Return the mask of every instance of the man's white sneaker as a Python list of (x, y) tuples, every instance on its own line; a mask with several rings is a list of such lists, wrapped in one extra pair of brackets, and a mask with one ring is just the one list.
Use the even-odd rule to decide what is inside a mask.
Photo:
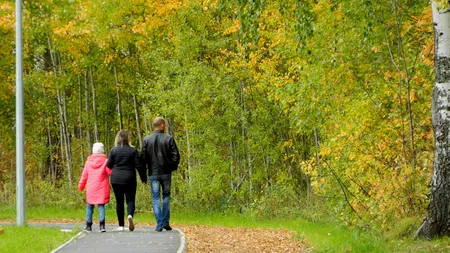
[(128, 215), (128, 221), (129, 231), (133, 231), (135, 227), (134, 226), (133, 219), (131, 215)]
[(123, 226), (119, 226), (116, 230), (117, 231), (124, 231), (124, 227)]

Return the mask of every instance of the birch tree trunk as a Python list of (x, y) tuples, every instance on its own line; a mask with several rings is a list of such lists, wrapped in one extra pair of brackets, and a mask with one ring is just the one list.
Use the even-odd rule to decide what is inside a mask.
[(88, 75), (87, 70), (86, 68), (85, 75), (85, 107), (86, 119), (85, 124), (86, 134), (87, 148), (89, 152), (89, 155), (91, 152), (91, 143), (90, 126), (90, 122), (89, 117), (90, 119), (89, 108), (89, 90)]
[(67, 170), (69, 183), (71, 184), (73, 183), (72, 174), (71, 154), (69, 137), (68, 132), (67, 125), (67, 121), (65, 96), (65, 92), (61, 93), (59, 89), (57, 91), (59, 109), (60, 113), (61, 125), (61, 132), (62, 146), (64, 143), (65, 149), (65, 155), (67, 164)]
[(60, 151), (61, 161), (64, 161), (66, 159), (64, 149), (65, 138), (64, 135), (63, 124), (59, 124), (60, 134), (60, 138), (59, 145)]
[(96, 142), (99, 141), (99, 134), (97, 122), (97, 118), (96, 101), (96, 93), (94, 80), (93, 76), (92, 67), (90, 67), (90, 74), (92, 93), (92, 101), (93, 111), (94, 129), (94, 139)]
[[(61, 153), (65, 148), (66, 161), (68, 177), (69, 182), (71, 185), (73, 181), (72, 178), (72, 160), (70, 146), (71, 146), (68, 131), (68, 125), (66, 104), (65, 91), (61, 94), (60, 88), (57, 88), (57, 97), (61, 123)], [(52, 68), (54, 73), (55, 79), (58, 77), (58, 70), (60, 76), (62, 72), (62, 68), (61, 61), (58, 54), (54, 52), (50, 38), (48, 36), (48, 43), (52, 64)]]
[(121, 105), (120, 88), (118, 76), (116, 66), (114, 66), (114, 71), (116, 84), (117, 92), (117, 106), (119, 121), (119, 126), (120, 130), (123, 129), (122, 112)]
[(83, 122), (82, 113), (83, 112), (82, 103), (83, 98), (82, 91), (82, 87), (81, 78), (82, 77), (78, 76), (78, 92), (79, 96), (78, 99), (79, 105), (78, 103), (79, 108), (78, 110), (79, 114), (78, 119), (79, 117), (79, 124), (78, 122), (79, 128), (78, 126), (80, 142), (81, 152), (80, 151), (81, 159), (81, 163), (80, 167), (83, 167), (84, 163), (84, 157), (83, 140), (83, 135), (82, 120)]
[(137, 104), (137, 100), (136, 95), (133, 94), (133, 98), (135, 114), (137, 130), (138, 134), (139, 144), (140, 149), (142, 150), (143, 142), (143, 140), (140, 125), (138, 109)]
[[(66, 146), (67, 161), (68, 175), (69, 183), (72, 184), (73, 182), (72, 162), (71, 143), (71, 139), (69, 133), (69, 122), (67, 114), (67, 110), (66, 93), (65, 88), (63, 91), (62, 101), (63, 115), (63, 120), (65, 132), (63, 133), (65, 134)], [(59, 52), (57, 55), (58, 59), (59, 67), (59, 71), (60, 75), (63, 73), (61, 61)]]
[(47, 125), (47, 129), (48, 143), (49, 149), (50, 155), (49, 153), (50, 165), (50, 169), (49, 167), (51, 177), (52, 185), (55, 186), (56, 184), (56, 171), (55, 167), (53, 163), (53, 147), (51, 134), (50, 123), (49, 119), (47, 117), (46, 121)]
[[(49, 116), (44, 112), (44, 115), (46, 123), (47, 131), (48, 145), (50, 165), (49, 166), (49, 172), (53, 186), (55, 186), (56, 182), (56, 172), (54, 168), (53, 159), (53, 148), (51, 132)], [(46, 98), (47, 96), (45, 85), (43, 85), (43, 89), (44, 95)]]
[(450, 9), (447, 1), (445, 9), (439, 9), (437, 1), (432, 1), (432, 8), (435, 39), (435, 83), (433, 91), (432, 104), (432, 122), (434, 130), (435, 144), (435, 152), (433, 170), (431, 196), (428, 208), (428, 215), (416, 233), (418, 237), (432, 238), (436, 236), (450, 236), (450, 155)]

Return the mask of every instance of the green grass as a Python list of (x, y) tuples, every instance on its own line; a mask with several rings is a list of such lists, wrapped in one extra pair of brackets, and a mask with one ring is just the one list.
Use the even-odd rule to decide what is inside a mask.
[[(188, 225), (199, 225), (256, 228), (281, 228), (297, 232), (297, 238), (306, 242), (309, 246), (313, 248), (313, 252), (381, 252), (450, 252), (450, 238), (446, 238), (429, 241), (407, 239), (403, 236), (397, 235), (383, 235), (369, 232), (353, 231), (337, 223), (321, 223), (311, 222), (303, 219), (271, 220), (265, 220), (242, 214), (196, 213), (183, 212), (179, 210), (172, 210), (171, 223), (175, 225), (179, 224)], [(31, 220), (35, 219), (40, 220), (66, 221), (69, 220), (84, 223), (85, 208), (64, 209), (53, 207), (39, 207), (27, 209), (27, 220)], [(151, 211), (138, 210), (135, 216), (135, 220), (136, 224), (144, 224), (155, 225), (154, 217)], [(0, 220), (10, 219), (11, 220), (15, 219), (15, 208), (0, 208)], [(110, 205), (106, 205), (106, 216), (107, 222), (115, 223), (117, 219), (114, 208)], [(39, 241), (47, 241), (47, 237), (46, 233), (39, 233), (34, 235), (33, 239)], [(56, 230), (52, 232), (63, 236), (68, 236)], [(94, 222), (96, 219), (96, 212), (94, 215)], [(3, 246), (0, 242), (0, 250)], [(61, 239), (60, 243), (65, 239)]]
[(28, 226), (23, 226), (19, 227), (13, 226), (3, 226), (4, 230), (4, 234), (0, 235), (0, 252), (5, 253), (10, 253), (24, 252), (31, 253), (51, 252), (67, 241), (77, 233), (77, 231), (71, 232), (61, 232), (59, 228), (40, 228)]

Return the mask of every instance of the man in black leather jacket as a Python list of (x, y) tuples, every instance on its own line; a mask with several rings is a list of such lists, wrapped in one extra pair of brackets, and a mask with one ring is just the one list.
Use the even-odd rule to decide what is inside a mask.
[[(158, 117), (154, 119), (153, 124), (155, 128), (155, 131), (144, 139), (144, 143), (142, 148), (142, 152), (144, 167), (148, 172), (152, 197), (152, 204), (156, 221), (157, 222), (156, 231), (160, 232), (164, 229), (169, 230), (173, 230), (170, 226), (170, 201), (171, 175), (172, 171), (177, 170), (180, 159), (180, 156), (174, 138), (169, 135), (164, 133), (166, 126), (165, 118)], [(162, 191), (162, 207), (161, 204), (161, 189)]]

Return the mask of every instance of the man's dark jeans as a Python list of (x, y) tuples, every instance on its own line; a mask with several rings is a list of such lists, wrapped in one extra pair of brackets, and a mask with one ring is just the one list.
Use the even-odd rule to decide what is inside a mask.
[[(164, 226), (169, 225), (170, 219), (170, 200), (171, 178), (171, 174), (165, 174), (161, 175), (154, 175), (149, 177), (150, 185), (151, 183), (152, 204), (155, 217), (157, 224), (156, 229), (162, 229)], [(162, 207), (161, 204), (161, 189), (162, 191)]]

